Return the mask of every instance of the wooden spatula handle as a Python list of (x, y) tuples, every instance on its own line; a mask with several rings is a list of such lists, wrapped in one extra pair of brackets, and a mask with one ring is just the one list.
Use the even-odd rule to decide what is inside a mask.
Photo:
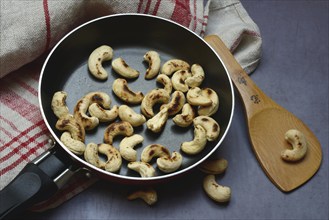
[(209, 35), (204, 38), (207, 43), (213, 48), (220, 57), (226, 66), (228, 71), (235, 86), (239, 92), (244, 104), (246, 109), (246, 113), (248, 118), (252, 117), (254, 114), (272, 104), (272, 102), (257, 86), (246, 73), (219, 37), (215, 35)]

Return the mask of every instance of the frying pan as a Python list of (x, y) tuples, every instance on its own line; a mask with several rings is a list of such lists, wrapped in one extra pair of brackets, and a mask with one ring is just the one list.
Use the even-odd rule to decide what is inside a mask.
[[(69, 33), (52, 49), (43, 66), (40, 78), (39, 89), (39, 102), (43, 118), (56, 143), (54, 147), (27, 165), (17, 177), (4, 189), (0, 192), (1, 200), (1, 218), (9, 216), (36, 203), (48, 198), (56, 192), (77, 170), (84, 169), (107, 180), (130, 184), (154, 184), (180, 176), (195, 167), (211, 155), (221, 144), (230, 126), (233, 115), (234, 105), (234, 95), (231, 81), (224, 64), (209, 45), (200, 37), (186, 28), (172, 21), (150, 15), (132, 14), (117, 14), (96, 19), (81, 25)], [(87, 163), (83, 158), (72, 153), (62, 144), (59, 138), (62, 132), (58, 131), (55, 127), (57, 119), (51, 108), (51, 101), (54, 93), (58, 91), (65, 91), (68, 95), (66, 101), (71, 113), (76, 103), (81, 97), (90, 92), (99, 91), (106, 92), (112, 99), (112, 106), (124, 104), (114, 94), (111, 87), (114, 80), (120, 77), (111, 69), (110, 62), (104, 63), (104, 67), (110, 75), (106, 81), (97, 80), (88, 72), (87, 61), (90, 54), (93, 50), (102, 45), (110, 45), (114, 51), (114, 58), (121, 57), (131, 66), (141, 72), (137, 80), (128, 80), (129, 87), (134, 91), (141, 91), (145, 94), (152, 89), (160, 87), (155, 80), (145, 80), (143, 75), (147, 68), (147, 64), (143, 60), (143, 55), (150, 50), (156, 50), (160, 55), (162, 64), (167, 60), (175, 58), (184, 60), (191, 64), (198, 63), (203, 67), (206, 77), (201, 87), (209, 87), (217, 92), (220, 102), (219, 110), (212, 116), (220, 126), (220, 135), (216, 141), (208, 142), (206, 147), (200, 154), (193, 156), (188, 156), (183, 153), (183, 162), (181, 167), (178, 171), (168, 174), (162, 173), (158, 168), (156, 177), (142, 178), (134, 171), (127, 169), (127, 162), (123, 161), (121, 169), (116, 173), (110, 173)], [(183, 128), (175, 126), (170, 117), (161, 133), (157, 134), (150, 132), (145, 125), (134, 128), (134, 133), (141, 134), (144, 138), (142, 145), (135, 148), (139, 156), (144, 146), (156, 143), (166, 146), (170, 152), (180, 150), (180, 143), (193, 140), (193, 127)], [(102, 143), (104, 131), (109, 123), (101, 123), (97, 128), (86, 133), (85, 143)], [(118, 146), (121, 139), (117, 137), (112, 145)], [(137, 112), (141, 111), (139, 106), (131, 106)]]

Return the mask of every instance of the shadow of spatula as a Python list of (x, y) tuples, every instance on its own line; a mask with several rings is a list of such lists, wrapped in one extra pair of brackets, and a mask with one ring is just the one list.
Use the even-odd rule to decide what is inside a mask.
[[(285, 192), (292, 191), (306, 182), (316, 173), (320, 166), (322, 158), (322, 152), (320, 144), (313, 132), (299, 119), (294, 115), (276, 103), (259, 89), (251, 79), (245, 72), (218, 36), (213, 35), (205, 37), (205, 39), (221, 58), (225, 64), (235, 86), (239, 92), (244, 104), (250, 139), (255, 154), (261, 166), (271, 181), (281, 190)], [(296, 129), (305, 134), (308, 144), (308, 150), (306, 155), (300, 162), (286, 162), (281, 159), (281, 151), (291, 147), (284, 137), (285, 133), (290, 129)]]

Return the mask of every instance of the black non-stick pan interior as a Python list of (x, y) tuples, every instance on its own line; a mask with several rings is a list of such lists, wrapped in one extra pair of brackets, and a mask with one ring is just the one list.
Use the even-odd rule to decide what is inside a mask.
[[(104, 17), (85, 24), (68, 34), (53, 50), (44, 66), (40, 83), (40, 95), (41, 105), (47, 125), (55, 136), (58, 142), (61, 132), (56, 130), (55, 126), (57, 119), (51, 110), (51, 102), (53, 94), (57, 91), (63, 90), (68, 93), (67, 104), (72, 114), (76, 102), (87, 93), (95, 91), (100, 91), (108, 93), (112, 99), (112, 106), (123, 104), (112, 91), (112, 82), (120, 76), (111, 69), (111, 61), (104, 62), (104, 67), (110, 74), (106, 81), (97, 80), (88, 72), (87, 61), (90, 54), (94, 49), (102, 45), (110, 45), (114, 51), (114, 58), (121, 57), (132, 67), (140, 71), (140, 77), (135, 80), (128, 80), (129, 86), (133, 91), (141, 91), (145, 94), (152, 89), (163, 87), (154, 80), (145, 80), (144, 75), (148, 66), (143, 59), (144, 54), (150, 50), (156, 50), (160, 55), (162, 63), (173, 58), (182, 59), (191, 64), (198, 63), (204, 68), (206, 78), (201, 87), (209, 87), (215, 90), (219, 96), (220, 104), (219, 110), (213, 117), (219, 124), (221, 128), (220, 137), (215, 142), (209, 142), (204, 150), (196, 156), (188, 156), (184, 154), (182, 167), (178, 173), (192, 167), (208, 156), (218, 147), (230, 124), (233, 112), (234, 102), (232, 84), (220, 60), (205, 42), (194, 34), (181, 26), (163, 19), (144, 15), (129, 14)], [(164, 130), (158, 134), (150, 132), (145, 125), (135, 128), (135, 133), (140, 134), (144, 137), (144, 142), (136, 147), (140, 160), (140, 153), (145, 146), (156, 143), (164, 145), (171, 151), (180, 151), (180, 144), (185, 141), (191, 141), (193, 137), (193, 127), (181, 128), (175, 125), (169, 117)], [(109, 123), (101, 123), (98, 127), (91, 131), (87, 131), (86, 142), (102, 143), (104, 131)], [(123, 162), (122, 167), (116, 176), (138, 178), (139, 174), (126, 168), (127, 162)], [(116, 137), (113, 145), (117, 148), (122, 137)], [(140, 106), (132, 106), (136, 112), (140, 112)], [(163, 173), (156, 168), (158, 176), (165, 177)], [(83, 157), (72, 156), (83, 162)], [(156, 167), (155, 159), (151, 164)]]

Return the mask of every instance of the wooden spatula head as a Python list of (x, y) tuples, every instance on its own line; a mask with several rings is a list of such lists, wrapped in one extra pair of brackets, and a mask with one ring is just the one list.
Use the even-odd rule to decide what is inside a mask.
[[(294, 115), (276, 103), (259, 89), (258, 87), (245, 72), (218, 36), (213, 35), (211, 36), (206, 36), (205, 39), (220, 57), (227, 69), (235, 86), (239, 92), (245, 108), (247, 122), (249, 130), (249, 134), (253, 150), (261, 166), (271, 181), (281, 190), (287, 192), (295, 189), (305, 183), (316, 173), (320, 166), (322, 158), (322, 152), (320, 144), (318, 140), (311, 130), (299, 119)], [(289, 143), (285, 140), (285, 133), (291, 129), (296, 129), (303, 133), (306, 137), (308, 144), (308, 150), (305, 157), (301, 160), (297, 162), (287, 162), (281, 159), (281, 151), (291, 147)]]
[[(274, 184), (283, 191), (288, 192), (293, 190), (309, 180), (316, 172), (319, 168), (321, 163), (322, 155), (321, 147), (319, 142), (312, 132), (304, 123), (289, 112), (284, 109), (277, 107), (279, 108), (269, 108), (255, 115), (248, 120), (250, 137), (253, 148), (257, 158), (265, 172)], [(283, 150), (287, 149), (291, 149), (291, 145), (285, 140), (285, 133), (291, 129), (296, 129), (302, 132), (306, 136), (308, 150), (304, 158), (295, 162), (288, 162), (283, 160), (280, 155)]]

